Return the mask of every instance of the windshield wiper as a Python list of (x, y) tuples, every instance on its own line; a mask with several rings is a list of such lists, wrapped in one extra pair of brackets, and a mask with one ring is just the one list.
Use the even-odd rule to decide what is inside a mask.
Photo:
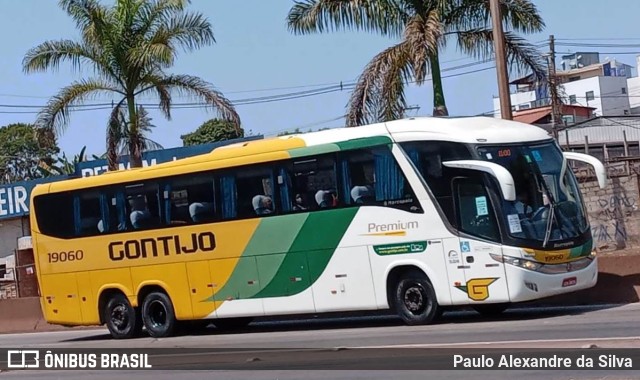
[(543, 243), (543, 248), (545, 248), (550, 238), (554, 220), (556, 216), (555, 213), (555, 206), (556, 202), (554, 197), (547, 184), (545, 179), (536, 163), (532, 162), (529, 162), (530, 167), (536, 177), (541, 184), (542, 188), (544, 192), (547, 197), (549, 204), (549, 215), (546, 226), (545, 231), (545, 235)]
[(552, 231), (553, 221), (555, 217), (555, 208), (554, 204), (550, 202), (550, 210), (545, 231), (545, 235), (543, 243), (543, 248), (546, 248), (546, 246), (550, 238), (551, 232)]

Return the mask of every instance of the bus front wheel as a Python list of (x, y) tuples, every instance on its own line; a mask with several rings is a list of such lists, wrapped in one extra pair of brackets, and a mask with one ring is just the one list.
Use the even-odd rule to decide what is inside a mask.
[(145, 297), (142, 306), (142, 318), (145, 327), (150, 336), (157, 338), (162, 337), (167, 337), (172, 335), (176, 327), (177, 322), (176, 321), (174, 309), (171, 300), (165, 293), (159, 292), (152, 292)]
[(104, 310), (103, 318), (112, 337), (116, 339), (128, 339), (138, 335), (142, 329), (142, 323), (139, 312), (134, 308), (132, 306), (127, 297), (122, 294), (114, 294), (108, 301)]
[(398, 281), (395, 291), (394, 303), (395, 309), (404, 322), (408, 325), (418, 325), (431, 323), (439, 315), (440, 310), (433, 287), (425, 275), (415, 272), (410, 272)]

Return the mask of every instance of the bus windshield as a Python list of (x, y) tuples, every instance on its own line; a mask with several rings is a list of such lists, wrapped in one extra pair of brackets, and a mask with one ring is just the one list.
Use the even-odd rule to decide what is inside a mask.
[(578, 237), (588, 229), (586, 214), (575, 177), (565, 161), (559, 148), (552, 142), (524, 145), (514, 145), (498, 147), (492, 146), (482, 146), (477, 149), (482, 159), (496, 163), (506, 168), (513, 177), (516, 190), (516, 201), (503, 201), (502, 213), (507, 225), (507, 231), (512, 238), (518, 239), (535, 240), (546, 248), (551, 240), (558, 247), (558, 242)]

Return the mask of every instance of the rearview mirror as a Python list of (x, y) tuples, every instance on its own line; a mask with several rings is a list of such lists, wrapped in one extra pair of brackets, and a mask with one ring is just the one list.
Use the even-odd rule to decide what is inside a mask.
[(589, 155), (580, 153), (572, 152), (564, 152), (563, 155), (566, 160), (574, 160), (584, 162), (592, 166), (595, 172), (596, 177), (600, 188), (603, 189), (607, 186), (607, 173), (605, 168), (601, 161), (594, 157)]
[(443, 162), (443, 165), (447, 167), (465, 169), (485, 172), (493, 176), (498, 182), (504, 199), (508, 201), (516, 201), (516, 192), (513, 177), (507, 169), (497, 164), (478, 160), (457, 160), (455, 161), (449, 161)]

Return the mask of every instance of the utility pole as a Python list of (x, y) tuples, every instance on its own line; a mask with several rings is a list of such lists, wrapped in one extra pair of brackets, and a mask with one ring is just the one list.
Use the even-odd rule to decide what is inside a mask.
[(493, 29), (493, 35), (495, 55), (499, 93), (501, 113), (502, 119), (511, 120), (512, 118), (512, 113), (509, 88), (508, 76), (506, 58), (506, 52), (504, 36), (500, 11), (500, 0), (490, 0), (490, 6)]
[(555, 44), (554, 35), (550, 35), (549, 38), (550, 49), (549, 60), (548, 78), (552, 109), (551, 118), (552, 129), (553, 135), (556, 140), (558, 139), (558, 121), (561, 120), (561, 116), (558, 92), (558, 83), (556, 74), (555, 57)]

